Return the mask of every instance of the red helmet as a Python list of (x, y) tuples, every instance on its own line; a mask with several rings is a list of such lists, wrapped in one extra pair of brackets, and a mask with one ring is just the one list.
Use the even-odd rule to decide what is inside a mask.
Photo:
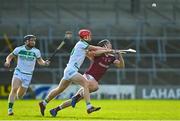
[(78, 33), (81, 38), (83, 38), (87, 36), (90, 36), (91, 35), (91, 31), (87, 29), (81, 29)]

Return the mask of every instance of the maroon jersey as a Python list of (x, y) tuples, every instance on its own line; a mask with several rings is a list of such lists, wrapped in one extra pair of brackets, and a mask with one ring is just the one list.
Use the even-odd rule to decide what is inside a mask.
[(86, 74), (88, 74), (94, 77), (96, 81), (99, 81), (101, 77), (102, 77), (109, 67), (111, 63), (112, 64), (114, 62), (115, 58), (113, 55), (107, 55), (109, 56), (103, 55), (95, 57), (93, 62), (92, 62), (90, 66), (85, 73)]

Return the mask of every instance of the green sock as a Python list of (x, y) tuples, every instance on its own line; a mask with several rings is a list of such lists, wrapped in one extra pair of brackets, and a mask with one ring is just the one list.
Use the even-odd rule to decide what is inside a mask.
[(9, 102), (9, 104), (8, 108), (13, 108), (13, 105), (14, 103)]

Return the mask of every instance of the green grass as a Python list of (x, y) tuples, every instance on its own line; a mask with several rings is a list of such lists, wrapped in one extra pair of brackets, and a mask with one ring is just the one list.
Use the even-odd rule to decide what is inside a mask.
[(93, 99), (92, 104), (96, 106), (100, 106), (103, 108), (99, 111), (88, 115), (86, 112), (86, 109), (84, 101), (80, 102), (74, 109), (70, 107), (66, 109), (59, 112), (56, 118), (52, 117), (51, 117), (48, 110), (56, 106), (62, 102), (62, 100), (54, 100), (50, 102), (45, 113), (45, 118), (40, 115), (38, 104), (39, 100), (24, 100), (16, 101), (14, 107), (14, 111), (15, 115), (13, 116), (7, 116), (7, 100), (0, 100), (0, 120), (87, 120), (139, 120), (180, 120), (180, 101), (176, 100), (123, 100), (94, 100)]

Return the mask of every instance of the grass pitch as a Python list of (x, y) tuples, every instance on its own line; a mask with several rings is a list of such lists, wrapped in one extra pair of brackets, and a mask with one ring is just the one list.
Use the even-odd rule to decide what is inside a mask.
[(0, 100), (0, 120), (84, 120), (88, 121), (97, 120), (129, 120), (133, 121), (136, 120), (140, 121), (145, 120), (154, 120), (158, 121), (171, 120), (180, 120), (180, 101), (178, 100), (94, 100), (93, 99), (92, 104), (96, 106), (100, 106), (103, 108), (99, 111), (91, 114), (87, 114), (85, 105), (84, 101), (82, 101), (76, 105), (74, 109), (70, 107), (63, 110), (59, 112), (58, 113), (57, 117), (51, 117), (49, 113), (50, 109), (55, 107), (63, 101), (61, 100), (54, 100), (49, 103), (46, 109), (45, 115), (43, 118), (40, 114), (38, 104), (39, 100), (19, 100), (15, 102), (14, 107), (14, 111), (15, 115), (13, 116), (7, 116), (7, 106), (8, 108), (7, 100)]

